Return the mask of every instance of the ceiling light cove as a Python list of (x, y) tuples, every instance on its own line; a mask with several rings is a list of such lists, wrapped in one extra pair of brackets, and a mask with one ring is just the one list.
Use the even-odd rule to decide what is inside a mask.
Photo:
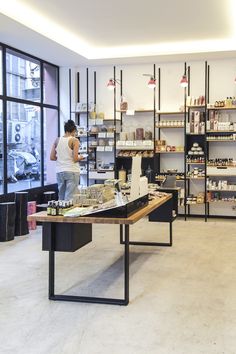
[(71, 31), (37, 11), (33, 8), (33, 4), (29, 6), (21, 0), (8, 0), (6, 1), (0, 1), (0, 12), (12, 19), (65, 47), (78, 54), (83, 56), (88, 59), (107, 59), (118, 58), (141, 57), (161, 55), (184, 54), (211, 52), (233, 51), (236, 50), (236, 22), (235, 18), (236, 8), (236, 1), (230, 0), (231, 8), (233, 10), (229, 14), (229, 20), (232, 25), (232, 37), (218, 40), (214, 39), (187, 41), (181, 41), (152, 44), (110, 47), (96, 47), (91, 45), (85, 39), (81, 38)]
[(90, 53), (92, 49), (87, 42), (72, 33), (62, 26), (60, 25), (36, 11), (31, 7), (26, 5), (19, 0), (8, 0), (0, 2), (0, 12), (12, 19), (22, 24), (38, 33), (77, 53), (85, 57), (89, 57), (92, 53)]
[(89, 59), (116, 58), (133, 57), (144, 56), (165, 55), (182, 54), (186, 54), (206, 52), (215, 52), (232, 50), (236, 50), (236, 42), (234, 39), (216, 40), (212, 40), (196, 41), (174, 42), (163, 43), (159, 44), (134, 46), (118, 47), (101, 48), (97, 47), (93, 52)]

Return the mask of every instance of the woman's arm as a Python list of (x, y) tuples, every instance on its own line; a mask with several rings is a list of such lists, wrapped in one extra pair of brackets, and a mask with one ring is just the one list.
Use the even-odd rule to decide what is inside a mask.
[(84, 159), (83, 156), (79, 155), (79, 146), (80, 144), (79, 139), (75, 138), (73, 138), (71, 142), (71, 147), (73, 151), (73, 158), (74, 162), (78, 162)]
[(57, 160), (56, 148), (58, 143), (58, 137), (53, 144), (51, 150), (50, 156), (50, 160), (55, 161)]

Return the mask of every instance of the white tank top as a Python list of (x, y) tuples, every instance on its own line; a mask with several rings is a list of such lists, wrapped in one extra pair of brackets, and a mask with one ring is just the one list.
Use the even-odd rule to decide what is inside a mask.
[(79, 173), (80, 171), (79, 164), (78, 162), (74, 162), (73, 157), (73, 151), (69, 146), (68, 144), (71, 137), (60, 137), (56, 148), (57, 157), (56, 164), (56, 171), (57, 173), (62, 172), (75, 172)]

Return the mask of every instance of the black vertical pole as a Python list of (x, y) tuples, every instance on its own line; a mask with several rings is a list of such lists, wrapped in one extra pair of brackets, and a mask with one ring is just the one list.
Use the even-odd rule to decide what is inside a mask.
[(57, 72), (58, 84), (57, 88), (58, 104), (58, 136), (60, 136), (60, 75), (59, 68), (57, 68)]
[[(190, 86), (191, 82), (190, 71), (190, 66), (188, 66), (187, 71), (188, 82), (187, 91), (187, 96), (191, 96), (190, 95)], [(188, 113), (187, 115), (188, 123), (190, 120), (190, 108), (187, 108)], [(187, 182), (188, 184), (188, 194), (190, 190), (190, 180), (189, 178)], [(188, 205), (188, 215), (190, 215), (190, 205)], [(186, 157), (185, 159), (185, 164), (186, 162)], [(188, 165), (188, 169), (189, 171), (189, 167)], [(186, 96), (186, 101), (187, 99), (187, 98)], [(187, 150), (186, 151), (187, 153)]]
[[(80, 100), (80, 74), (81, 73), (77, 72), (77, 101), (79, 104)], [(78, 114), (78, 118), (76, 123), (79, 125), (80, 125), (80, 113), (76, 113)]]
[(208, 88), (207, 67), (208, 69), (207, 62), (206, 60), (205, 63), (205, 107), (204, 111), (205, 119), (205, 128), (204, 143), (205, 161), (204, 167), (205, 169), (204, 189), (205, 199), (205, 223), (207, 220), (207, 179), (206, 175), (207, 167), (207, 142), (206, 127), (207, 109), (207, 104)]
[[(184, 211), (185, 219), (186, 221), (187, 205), (187, 172), (186, 160), (187, 152), (187, 141), (186, 132), (187, 116), (186, 95), (186, 86), (184, 89), (184, 132), (185, 130), (184, 137), (184, 147), (185, 145), (184, 152), (185, 150), (184, 159)], [(187, 65), (185, 61), (184, 66), (184, 73), (186, 76), (186, 73)], [(188, 82), (188, 89), (189, 87), (189, 80)]]
[[(86, 117), (87, 131), (88, 133), (89, 125), (89, 111), (88, 113), (89, 105), (89, 75), (88, 68), (86, 68), (86, 98), (87, 104)], [(89, 184), (89, 154), (88, 152), (87, 161), (87, 187)], [(89, 136), (87, 132), (87, 152), (89, 151)]]
[[(158, 71), (158, 110), (160, 113), (161, 108), (161, 70), (159, 66)], [(159, 153), (158, 158), (158, 170), (160, 174), (160, 162), (161, 156)], [(158, 128), (158, 139), (160, 139), (160, 128)], [(158, 124), (159, 126), (160, 118), (160, 114), (159, 112), (158, 114)]]
[(7, 105), (6, 101), (7, 89), (6, 68), (6, 49), (3, 45), (2, 50), (2, 68), (3, 88), (3, 107), (2, 105), (3, 113), (3, 128), (2, 126), (3, 132), (3, 193), (7, 195)]
[[(94, 86), (94, 105), (96, 108), (96, 71), (94, 71), (94, 75), (93, 79), (94, 83), (93, 82)], [(97, 152), (95, 148), (94, 152), (95, 156), (95, 169), (97, 169)]]
[(71, 120), (71, 95), (72, 97), (71, 92), (71, 69), (69, 69), (69, 116)]
[[(113, 77), (115, 85), (113, 96), (113, 102), (114, 120), (115, 127), (114, 138), (114, 170), (115, 178), (119, 177), (118, 176), (117, 166), (116, 153), (116, 148), (117, 130), (116, 112), (116, 68), (114, 65), (113, 70)], [(122, 74), (121, 75), (122, 77)]]
[[(155, 183), (156, 168), (155, 159), (155, 146), (156, 128), (156, 92), (156, 85), (153, 90), (153, 153), (152, 164), (152, 168), (154, 172), (154, 176), (153, 177), (152, 183)], [(155, 81), (155, 83), (157, 83), (156, 80), (156, 66), (157, 65), (153, 64), (153, 77)], [(158, 90), (158, 87), (157, 88)]]
[(44, 112), (43, 103), (44, 99), (43, 80), (44, 77), (43, 64), (44, 63), (40, 62), (41, 84), (40, 90), (41, 92), (41, 100), (40, 115), (40, 119), (41, 127), (40, 125), (41, 133), (40, 137), (41, 141), (41, 164), (41, 186), (44, 186), (44, 146)]

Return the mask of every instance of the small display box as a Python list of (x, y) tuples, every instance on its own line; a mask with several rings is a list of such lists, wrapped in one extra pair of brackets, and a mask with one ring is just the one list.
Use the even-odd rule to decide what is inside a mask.
[(125, 205), (106, 210), (99, 211), (89, 215), (99, 217), (122, 218), (126, 218), (130, 216), (138, 210), (148, 205), (148, 195), (144, 195), (144, 196), (138, 198), (125, 204)]

